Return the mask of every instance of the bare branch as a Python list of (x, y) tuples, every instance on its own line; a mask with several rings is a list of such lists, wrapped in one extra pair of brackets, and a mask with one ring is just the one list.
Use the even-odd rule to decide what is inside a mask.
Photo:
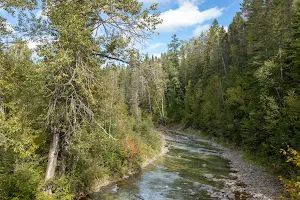
[(129, 62), (119, 58), (108, 56), (110, 55), (100, 54), (102, 53), (97, 53), (93, 52), (92, 55), (100, 56), (106, 58), (111, 59), (109, 60), (114, 60), (119, 61), (124, 63), (129, 64)]
[(104, 129), (104, 127), (99, 124), (100, 123), (95, 122), (104, 132), (107, 136), (108, 134), (108, 137), (114, 140), (118, 140), (115, 138)]

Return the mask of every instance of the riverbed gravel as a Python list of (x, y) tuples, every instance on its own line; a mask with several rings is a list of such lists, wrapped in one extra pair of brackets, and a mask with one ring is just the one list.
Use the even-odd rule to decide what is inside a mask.
[[(206, 141), (214, 147), (218, 148), (221, 152), (221, 156), (225, 159), (229, 160), (229, 166), (232, 171), (229, 175), (236, 179), (233, 181), (228, 179), (218, 180), (214, 181), (221, 181), (225, 183), (225, 190), (218, 193), (211, 193), (212, 197), (216, 197), (219, 199), (236, 199), (259, 200), (273, 200), (280, 199), (282, 186), (281, 185), (278, 177), (274, 175), (268, 173), (267, 169), (262, 168), (248, 162), (245, 158), (245, 154), (241, 151), (234, 147), (226, 147), (218, 143), (212, 139)], [(180, 126), (175, 128), (176, 133), (181, 132), (181, 134), (186, 134), (181, 128)], [(236, 192), (240, 190), (242, 195), (238, 197)], [(171, 130), (174, 131), (174, 126)], [(228, 190), (227, 192), (223, 192), (226, 190)]]
[(234, 173), (232, 173), (232, 176), (235, 176), (239, 182), (245, 183), (245, 192), (249, 193), (252, 197), (248, 199), (260, 199), (264, 200), (271, 199), (280, 199), (281, 191), (281, 186), (279, 180), (279, 178), (273, 175), (268, 174), (266, 170), (256, 166), (253, 164), (245, 161), (244, 157), (244, 153), (232, 147), (230, 148), (226, 148), (218, 144), (213, 144), (221, 148), (223, 152), (222, 157), (230, 161), (230, 167)]
[[(278, 177), (269, 173), (268, 173), (267, 169), (262, 168), (255, 165), (246, 161), (244, 152), (239, 150), (234, 147), (225, 147), (222, 145), (217, 143), (213, 140), (209, 140), (211, 145), (221, 150), (221, 156), (225, 159), (229, 160), (229, 164), (232, 171), (233, 172), (229, 174), (236, 179), (234, 184), (228, 188), (241, 188), (235, 184), (242, 185), (243, 193), (250, 194), (244, 199), (255, 200), (273, 200), (280, 199), (282, 186), (281, 185)], [(232, 199), (231, 197), (226, 199)], [(227, 195), (229, 196), (233, 194)]]

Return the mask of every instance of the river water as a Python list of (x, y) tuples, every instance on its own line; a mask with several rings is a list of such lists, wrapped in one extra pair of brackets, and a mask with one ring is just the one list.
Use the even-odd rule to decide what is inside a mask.
[(100, 192), (92, 194), (90, 198), (93, 200), (149, 200), (168, 200), (170, 199), (187, 200), (225, 199), (247, 199), (247, 194), (243, 193), (243, 184), (236, 181), (229, 166), (229, 162), (221, 157), (221, 151), (212, 145), (209, 141), (203, 140), (199, 137), (172, 133), (166, 136), (166, 141), (169, 149), (168, 153), (148, 166), (140, 172), (125, 180), (117, 182), (106, 187)]

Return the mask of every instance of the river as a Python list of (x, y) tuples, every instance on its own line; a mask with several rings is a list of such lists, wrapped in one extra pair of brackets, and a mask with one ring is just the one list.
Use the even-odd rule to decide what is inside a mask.
[(151, 200), (167, 200), (171, 199), (186, 200), (233, 199), (247, 199), (248, 195), (243, 192), (243, 184), (236, 181), (234, 175), (234, 171), (230, 171), (229, 162), (221, 157), (221, 150), (216, 147), (206, 140), (204, 140), (197, 136), (191, 136), (178, 133), (173, 133), (166, 136), (166, 140), (169, 151), (168, 153), (151, 164), (138, 173), (125, 180), (115, 183), (103, 188), (100, 192), (92, 194), (90, 199), (95, 200)]

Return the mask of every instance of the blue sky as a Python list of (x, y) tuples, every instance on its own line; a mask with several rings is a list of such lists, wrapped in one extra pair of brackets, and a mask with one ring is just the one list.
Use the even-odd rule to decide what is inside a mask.
[(141, 49), (144, 53), (148, 52), (150, 56), (151, 55), (158, 55), (163, 52), (167, 52), (167, 45), (171, 40), (171, 35), (176, 34), (180, 40), (185, 40), (189, 39), (193, 37), (197, 37), (203, 31), (207, 30), (210, 26), (213, 20), (216, 19), (218, 20), (220, 26), (228, 27), (232, 20), (236, 12), (240, 11), (240, 5), (242, 2), (242, 0), (140, 0), (138, 1), (143, 2), (146, 7), (154, 3), (159, 3), (158, 9), (161, 13), (161, 18), (163, 19), (163, 23), (157, 27), (157, 31), (161, 34), (157, 35), (153, 35), (151, 39), (148, 41), (146, 46)]
[[(157, 31), (160, 34), (155, 34), (147, 41), (145, 45), (138, 45), (142, 52), (158, 56), (163, 52), (167, 52), (167, 44), (170, 43), (172, 34), (176, 34), (180, 40), (186, 40), (199, 35), (203, 31), (208, 29), (214, 19), (218, 20), (220, 25), (223, 25), (226, 29), (231, 22), (236, 12), (240, 11), (240, 5), (243, 0), (137, 0), (143, 2), (145, 7), (149, 7), (153, 3), (158, 3), (158, 11), (161, 12), (160, 18), (163, 19), (163, 23), (157, 26)], [(13, 18), (3, 11), (0, 10), (0, 15), (8, 17), (8, 23), (13, 24), (17, 23), (16, 18)], [(30, 48), (35, 48), (37, 42), (29, 42)], [(33, 12), (38, 15), (41, 15), (41, 10), (37, 10)]]

